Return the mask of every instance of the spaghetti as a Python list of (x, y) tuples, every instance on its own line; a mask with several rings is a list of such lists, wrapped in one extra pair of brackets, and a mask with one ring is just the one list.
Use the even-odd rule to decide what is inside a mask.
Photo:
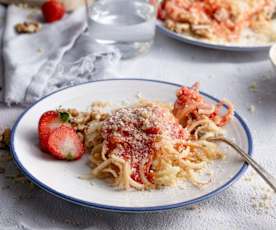
[[(192, 88), (182, 87), (177, 91), (177, 99), (173, 107), (159, 103), (143, 100), (131, 106), (121, 108), (117, 109), (108, 115), (104, 115), (105, 119), (95, 119), (91, 121), (85, 132), (85, 138), (86, 146), (91, 149), (90, 156), (90, 163), (92, 170), (92, 175), (98, 178), (107, 180), (120, 189), (128, 189), (131, 187), (139, 190), (144, 189), (155, 189), (164, 186), (171, 186), (176, 184), (180, 180), (185, 180), (189, 181), (196, 186), (202, 186), (209, 183), (210, 180), (203, 181), (197, 177), (207, 169), (206, 165), (211, 161), (223, 158), (223, 153), (219, 151), (217, 145), (207, 141), (208, 136), (221, 135), (223, 132), (222, 127), (228, 123), (233, 114), (233, 109), (231, 103), (224, 101), (215, 106), (207, 103), (199, 93), (199, 85), (195, 84)], [(229, 107), (227, 113), (223, 115), (220, 114), (221, 106), (225, 104)]]
[(247, 28), (259, 33), (271, 33), (271, 23), (272, 17), (275, 11), (275, 0), (246, 0), (242, 1), (238, 0), (163, 0), (159, 12), (159, 18), (164, 21), (166, 27), (176, 32), (190, 35), (195, 37), (204, 38), (210, 40), (220, 40), (228, 42), (237, 41), (241, 37), (241, 33)]

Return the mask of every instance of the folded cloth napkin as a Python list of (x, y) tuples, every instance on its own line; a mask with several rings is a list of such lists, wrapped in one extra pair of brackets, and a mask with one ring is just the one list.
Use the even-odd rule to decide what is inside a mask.
[(35, 101), (44, 95), (61, 88), (78, 83), (103, 77), (106, 69), (119, 60), (120, 56), (119, 52), (112, 48), (106, 48), (92, 42), (89, 36), (84, 34), (85, 27), (85, 13), (84, 9), (78, 10), (71, 14), (67, 15), (60, 21), (49, 24), (43, 24), (42, 31), (34, 34), (17, 34), (14, 28), (17, 23), (33, 20), (42, 21), (40, 10), (28, 9), (23, 9), (13, 5), (8, 7), (6, 14), (6, 18), (5, 29), (3, 35), (2, 53), (4, 62), (4, 101), (8, 104), (29, 104)]
[[(3, 34), (3, 31), (5, 23), (5, 13), (6, 15), (5, 7), (2, 5), (0, 5), (0, 54), (2, 54), (2, 43), (1, 34)], [(3, 61), (2, 55), (0, 55), (0, 93), (0, 98), (3, 98), (3, 89), (2, 91), (3, 85), (3, 77), (1, 77), (2, 76), (4, 76)]]

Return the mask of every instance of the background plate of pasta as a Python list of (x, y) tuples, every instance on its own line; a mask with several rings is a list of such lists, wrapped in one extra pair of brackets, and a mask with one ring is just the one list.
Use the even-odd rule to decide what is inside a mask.
[(141, 212), (166, 210), (195, 204), (218, 194), (226, 189), (241, 176), (247, 167), (235, 152), (225, 146), (209, 142), (208, 138), (213, 136), (222, 135), (232, 139), (246, 151), (252, 154), (252, 140), (250, 132), (246, 124), (234, 109), (232, 103), (226, 99), (220, 100), (199, 91), (199, 82), (189, 87), (166, 82), (138, 79), (111, 79), (91, 82), (67, 88), (47, 96), (36, 103), (23, 113), (14, 126), (12, 134), (11, 149), (17, 165), (30, 180), (48, 192), (66, 200), (80, 205), (112, 211), (129, 212)]
[(276, 29), (275, 8), (276, 4), (275, 0), (187, 0), (162, 0), (158, 10), (158, 20), (157, 25), (159, 29), (167, 35), (178, 40), (191, 44), (210, 48), (237, 51), (253, 51), (267, 49), (276, 41)]

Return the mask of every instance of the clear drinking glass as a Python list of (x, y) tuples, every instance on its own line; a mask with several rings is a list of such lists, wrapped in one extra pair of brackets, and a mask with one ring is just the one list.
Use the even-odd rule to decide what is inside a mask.
[(115, 47), (121, 52), (122, 58), (130, 58), (142, 53), (147, 52), (151, 47), (153, 43), (155, 34), (156, 0), (96, 0), (89, 4), (89, 0), (86, 0), (88, 27), (88, 33), (92, 40), (102, 45), (111, 46)]

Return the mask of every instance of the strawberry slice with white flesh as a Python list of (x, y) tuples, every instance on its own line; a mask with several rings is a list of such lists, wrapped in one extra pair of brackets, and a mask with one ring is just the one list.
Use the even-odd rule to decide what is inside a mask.
[(62, 125), (66, 124), (66, 125), (70, 126), (70, 124), (68, 122), (70, 118), (70, 116), (69, 114), (65, 112), (52, 111), (48, 111), (44, 113), (43, 114), (40, 118), (38, 128), (39, 138), (41, 150), (45, 152), (48, 152), (47, 146), (48, 144), (48, 140), (49, 136), (54, 130)]
[(73, 128), (62, 125), (51, 133), (48, 140), (48, 150), (52, 156), (53, 155), (56, 158), (62, 160), (66, 160), (70, 161), (80, 159), (84, 153), (84, 146), (82, 142), (77, 134)]

